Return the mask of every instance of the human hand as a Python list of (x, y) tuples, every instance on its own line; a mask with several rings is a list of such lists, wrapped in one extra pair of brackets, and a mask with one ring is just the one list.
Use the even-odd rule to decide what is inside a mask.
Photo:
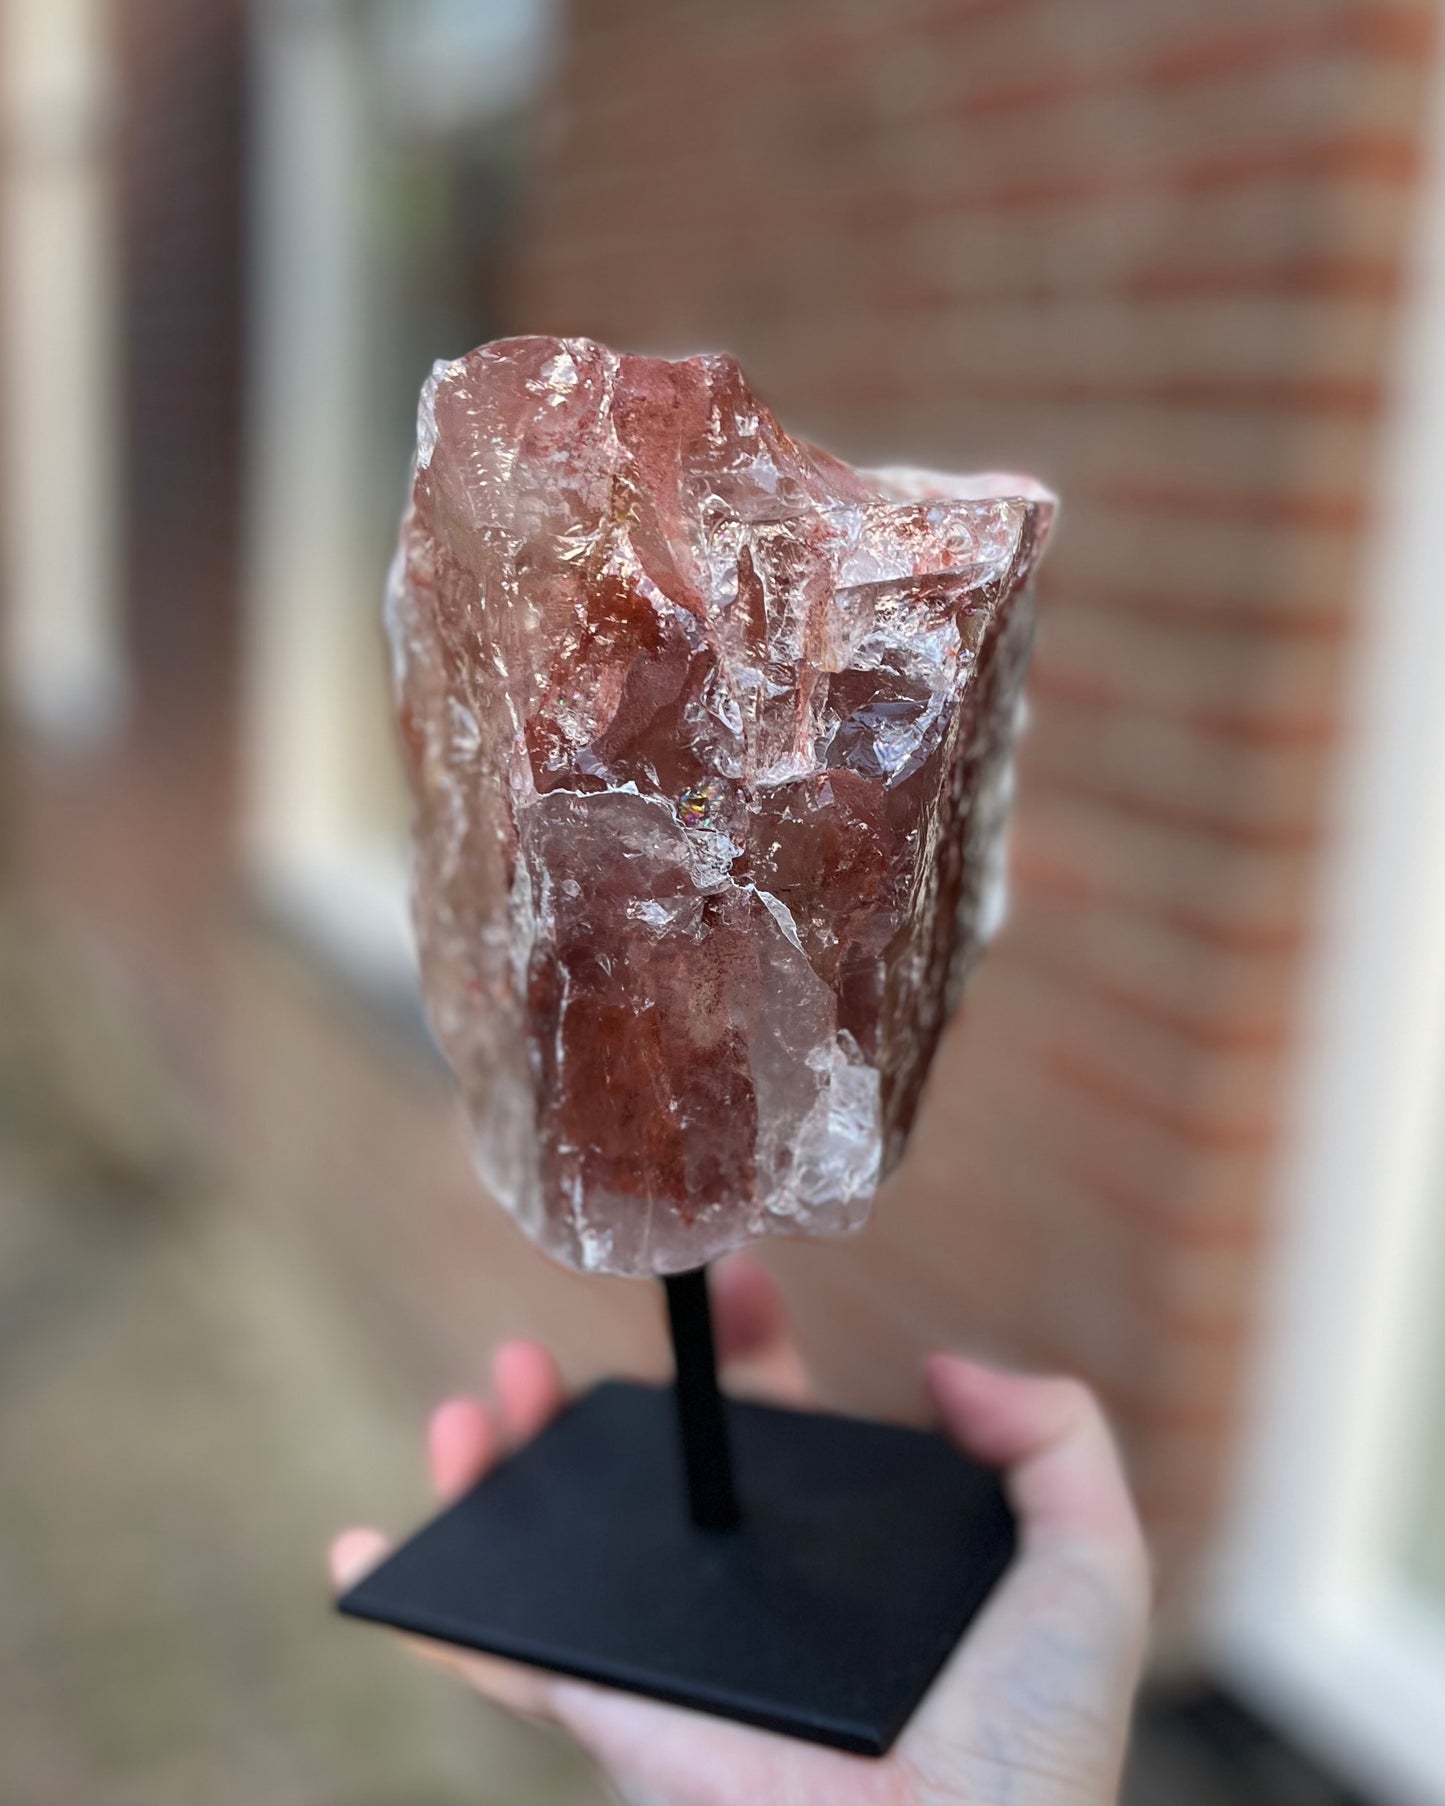
[[(636, 1806), (969, 1806), (1008, 1801), (1018, 1806), (1107, 1806), (1116, 1796), (1148, 1617), (1149, 1581), (1143, 1542), (1111, 1436), (1093, 1396), (1076, 1380), (1008, 1374), (952, 1356), (934, 1355), (926, 1378), (943, 1430), (969, 1455), (1003, 1467), (1020, 1527), (1020, 1552), (889, 1754), (881, 1759), (854, 1756), (446, 1645), (407, 1638), (420, 1653), (456, 1671), (489, 1699), (567, 1729)], [(549, 1352), (531, 1342), (501, 1348), (493, 1366), (493, 1401), (454, 1400), (435, 1411), (427, 1435), (433, 1480), (444, 1501), (461, 1495), (507, 1452), (533, 1438), (566, 1402)], [(808, 1403), (808, 1389), (776, 1289), (759, 1265), (737, 1257), (718, 1265), (712, 1290), (720, 1357), (749, 1390), (793, 1405)], [(386, 1554), (387, 1540), (376, 1530), (354, 1528), (332, 1544), (331, 1571), (339, 1589), (354, 1584)]]

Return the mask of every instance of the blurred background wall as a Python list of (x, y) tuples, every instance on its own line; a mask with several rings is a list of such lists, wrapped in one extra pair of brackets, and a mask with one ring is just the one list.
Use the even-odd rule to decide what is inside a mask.
[[(1030, 468), (1063, 495), (1063, 523), (1046, 567), (1014, 843), (1012, 913), (943, 1051), (911, 1156), (856, 1242), (770, 1248), (829, 1401), (870, 1412), (917, 1413), (919, 1356), (940, 1342), (1082, 1374), (1101, 1391), (1123, 1439), (1160, 1568), (1170, 1671), (1225, 1690), (1263, 1731), (1200, 1708), (1209, 1761), (1156, 1734), (1138, 1797), (1188, 1799), (1213, 1760), (1233, 1798), (1261, 1737), (1291, 1740), (1326, 1799), (1335, 1774), (1380, 1800), (1435, 1797), (1442, 1651), (1439, 1123), (1445, 1057), (1445, 765), (1438, 484), (1445, 467), (1445, 307), (1437, 8), (1420, 0), (738, 0), (176, 4), (169, 0), (5, 0), (1, 372), (5, 683), (0, 1159), (19, 1376), (0, 1397), (0, 1460), (27, 1478), (7, 1507), (5, 1674), (25, 1680), (0, 1798), (374, 1798), (379, 1775), (412, 1798), (595, 1798), (557, 1750), (446, 1705), (321, 1617), (313, 1548), (334, 1516), (419, 1514), (414, 1422), (431, 1396), (478, 1383), (491, 1345), (521, 1331), (555, 1338), (571, 1374), (661, 1366), (660, 1319), (646, 1287), (574, 1278), (543, 1263), (481, 1194), (418, 1012), (405, 918), (404, 826), (375, 616), (423, 377), (432, 358), (509, 331), (585, 333), (640, 351), (731, 348), (787, 424), (864, 460)], [(76, 1653), (141, 1644), (156, 1690)], [(123, 1555), (108, 1590), (54, 1577), (94, 1575), (97, 1513)], [(237, 1528), (262, 1464), (274, 1493), (263, 1536)], [(210, 1704), (191, 1714), (161, 1709), (183, 1673)]]
[(911, 1170), (863, 1244), (789, 1260), (789, 1277), (850, 1329), (837, 1348), (838, 1382), (883, 1405), (923, 1344), (954, 1326), (1035, 1361), (1082, 1371), (1106, 1392), (1134, 1450), (1136, 1484), (1167, 1565), (1196, 1548), (1216, 1506), (1291, 1045), (1296, 984), (1360, 589), (1360, 557), (1416, 169), (1428, 17), (1391, 8), (1306, 5), (960, 4), (580, 9), (515, 290), (515, 317), (543, 329), (677, 348), (732, 345), (782, 413), (850, 455), (1038, 470), (1064, 498), (1063, 526), (1047, 565), (1016, 841), (1014, 916), (967, 1003)]

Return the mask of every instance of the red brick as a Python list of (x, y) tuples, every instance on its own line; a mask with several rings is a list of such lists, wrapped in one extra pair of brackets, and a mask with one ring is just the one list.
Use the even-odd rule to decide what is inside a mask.
[(1127, 902), (1113, 903), (1092, 895), (1081, 900), (1066, 884), (1033, 874), (1016, 875), (1015, 898), (1005, 941), (1012, 957), (1055, 976), (1058, 982), (1091, 987), (1103, 998), (1215, 1051), (1282, 1047), (1287, 1036), (1296, 978), (1293, 958), (1277, 951), (1237, 950), (1211, 943)]

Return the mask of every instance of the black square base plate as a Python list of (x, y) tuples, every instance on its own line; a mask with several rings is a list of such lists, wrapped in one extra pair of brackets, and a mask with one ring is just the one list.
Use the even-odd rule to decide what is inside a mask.
[(672, 1390), (609, 1381), (597, 1387), (341, 1598), (345, 1613), (860, 1753), (887, 1751), (1012, 1556), (1015, 1527), (996, 1474), (966, 1459), (938, 1436), (894, 1425), (732, 1401), (728, 1410), (743, 1522), (729, 1531), (699, 1531), (688, 1518)]

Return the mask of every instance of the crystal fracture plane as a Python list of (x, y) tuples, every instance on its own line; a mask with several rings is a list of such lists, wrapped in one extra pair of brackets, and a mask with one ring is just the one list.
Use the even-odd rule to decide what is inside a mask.
[(619, 354), (588, 340), (529, 337), (497, 342), (437, 367), (423, 389), (412, 486), (387, 599), (402, 731), (416, 807), (414, 895), (424, 984), (436, 1033), (460, 1081), (483, 1177), (543, 1249), (580, 1269), (626, 1274), (676, 1273), (768, 1233), (830, 1233), (858, 1226), (903, 1147), (937, 1041), (997, 910), (1012, 744), (1031, 631), (1027, 586), (1055, 506), (1029, 478), (856, 470), (786, 433), (726, 355), (672, 361)]

